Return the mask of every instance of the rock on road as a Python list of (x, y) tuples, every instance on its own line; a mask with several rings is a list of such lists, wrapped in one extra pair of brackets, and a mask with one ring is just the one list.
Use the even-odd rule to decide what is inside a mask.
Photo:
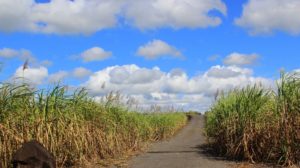
[(128, 167), (131, 168), (222, 168), (231, 167), (232, 163), (233, 162), (223, 161), (217, 158), (211, 157), (208, 155), (206, 153), (200, 146), (204, 145), (206, 142), (205, 136), (203, 135), (204, 127), (204, 117), (199, 115), (195, 115), (191, 120), (186, 127), (185, 127), (174, 137), (168, 141), (156, 143), (145, 153), (141, 155), (134, 157), (129, 163)]

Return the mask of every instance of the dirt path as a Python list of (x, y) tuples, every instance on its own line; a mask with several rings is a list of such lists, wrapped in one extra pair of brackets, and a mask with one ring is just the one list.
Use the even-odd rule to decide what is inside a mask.
[(204, 118), (199, 115), (193, 117), (187, 126), (173, 138), (169, 141), (157, 143), (150, 148), (147, 153), (143, 154), (132, 159), (129, 163), (129, 168), (222, 168), (231, 167), (233, 163), (226, 161), (222, 161), (221, 159), (210, 156), (207, 153), (202, 147), (205, 143), (205, 138), (203, 134), (204, 122)]

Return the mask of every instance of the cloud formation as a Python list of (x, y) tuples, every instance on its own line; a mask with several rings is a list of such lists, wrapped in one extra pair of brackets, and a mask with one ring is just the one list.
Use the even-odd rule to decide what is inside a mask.
[(243, 69), (233, 66), (225, 67), (227, 66), (213, 66), (215, 67), (211, 67), (206, 73), (207, 76), (210, 77), (217, 78), (221, 78), (225, 79), (237, 77), (241, 75), (251, 76), (253, 73), (254, 72), (250, 69), (244, 68)]
[(106, 59), (110, 57), (112, 54), (112, 52), (108, 51), (106, 51), (103, 49), (99, 47), (94, 47), (92, 48), (91, 48), (87, 50), (82, 53), (81, 53), (80, 57), (84, 60), (82, 61), (86, 62), (101, 61)]
[(54, 73), (50, 75), (49, 75), (48, 79), (49, 83), (56, 84), (62, 82), (63, 82), (64, 79), (69, 76), (69, 73), (66, 71), (59, 71), (55, 73)]
[(166, 106), (171, 106), (182, 107), (191, 109), (192, 107), (204, 110), (210, 105), (217, 90), (227, 90), (248, 85), (249, 84), (260, 83), (266, 86), (271, 86), (271, 80), (259, 77), (254, 77), (251, 69), (232, 66), (213, 66), (204, 73), (190, 77), (181, 69), (174, 69), (169, 72), (163, 72), (158, 67), (148, 68), (143, 68), (133, 64), (134, 65), (115, 66), (109, 67), (93, 73), (89, 78), (82, 86), (86, 87), (93, 96), (102, 96), (112, 91), (121, 91), (121, 93), (131, 96), (137, 99), (141, 105), (149, 106), (155, 104)]
[(90, 1), (82, 0), (71, 1), (69, 0), (53, 0), (47, 3), (38, 3), (33, 0), (2, 0), (0, 3), (0, 21), (1, 23), (0, 30), (5, 32), (20, 31), (25, 31), (46, 33), (67, 34), (88, 34), (107, 28), (115, 26), (117, 22), (116, 16), (120, 9), (120, 0), (111, 1), (109, 0), (88, 0)]
[(78, 67), (74, 69), (72, 73), (72, 74), (75, 78), (80, 79), (84, 78), (92, 74), (92, 71), (89, 70), (83, 67)]
[(34, 0), (0, 0), (0, 31), (7, 32), (22, 31), (52, 34), (90, 34), (108, 28), (114, 27), (120, 22), (117, 18), (123, 17), (126, 23), (129, 23), (135, 27), (142, 29), (149, 29), (165, 27), (180, 28), (202, 28), (210, 26), (217, 26), (222, 22), (220, 17), (208, 13), (213, 10), (215, 10), (226, 16), (226, 5), (220, 0), (138, 0), (78, 0), (74, 1), (68, 0), (52, 0), (46, 3), (38, 3)]
[(40, 63), (43, 67), (44, 66), (49, 67), (53, 65), (53, 62), (49, 60), (45, 60)]
[(251, 34), (269, 34), (277, 30), (286, 32), (292, 34), (300, 34), (300, 10), (299, 12), (300, 4), (300, 0), (250, 0), (243, 6), (243, 12), (241, 17), (235, 20), (235, 24), (248, 29)]
[(133, 0), (129, 0), (127, 5), (125, 7), (125, 17), (129, 20), (131, 24), (141, 29), (153, 29), (163, 27), (171, 27), (176, 29), (181, 28), (203, 28), (211, 26), (217, 26), (222, 22), (220, 17), (209, 14), (210, 11), (214, 10), (219, 12), (224, 15), (226, 15), (226, 5), (220, 0), (162, 0), (138, 0), (140, 1)]
[(182, 58), (183, 56), (181, 52), (179, 50), (165, 42), (160, 40), (156, 40), (156, 39), (154, 40), (149, 42), (143, 46), (140, 46), (137, 51), (136, 54), (143, 57), (147, 59), (156, 59), (160, 57), (169, 56), (173, 57)]
[(21, 60), (22, 61), (24, 61), (28, 60), (30, 62), (35, 62), (36, 60), (36, 59), (31, 52), (31, 51), (24, 49), (17, 50), (15, 49), (7, 48), (4, 48), (0, 49), (0, 59), (1, 57), (4, 58), (9, 59), (13, 58), (17, 58)]
[(91, 71), (82, 67), (79, 67), (69, 72), (67, 71), (59, 71), (49, 75), (46, 67), (29, 67), (23, 71), (23, 67), (19, 67), (13, 76), (14, 81), (21, 83), (25, 82), (37, 87), (39, 85), (49, 83), (55, 83), (62, 82), (62, 80), (72, 77), (79, 79), (86, 77), (89, 77), (86, 81), (80, 84), (80, 86), (85, 87), (94, 98), (99, 99), (112, 91), (119, 91), (124, 95), (128, 96), (135, 99), (141, 107), (150, 107), (154, 105), (158, 105), (164, 107), (169, 107), (182, 108), (188, 110), (193, 110), (204, 111), (208, 109), (213, 101), (216, 92), (221, 90), (226, 91), (238, 87), (242, 87), (251, 84), (261, 84), (266, 87), (272, 87), (273, 81), (270, 79), (259, 77), (254, 77), (253, 70), (248, 68), (244, 68), (235, 66), (223, 66), (219, 65), (213, 66), (203, 73), (192, 76), (188, 76), (182, 69), (173, 69), (168, 72), (164, 72), (158, 67), (148, 68), (140, 67), (134, 64), (131, 65), (113, 66), (94, 72)]
[(33, 5), (33, 0), (1, 0), (0, 3), (0, 20), (1, 24), (0, 27), (0, 31), (9, 32), (24, 30), (29, 30), (33, 27), (32, 23), (33, 24), (30, 20), (30, 14), (32, 13), (31, 8), (30, 6)]
[(42, 84), (44, 81), (48, 76), (48, 69), (42, 66), (33, 68), (31, 67), (29, 67), (26, 69), (24, 71), (22, 66), (18, 68), (17, 69), (14, 75), (13, 76), (12, 80), (19, 83), (24, 82), (25, 82), (32, 85), (36, 86)]
[(227, 65), (246, 66), (252, 65), (256, 63), (259, 57), (257, 54), (243, 54), (235, 52), (233, 53), (232, 53), (226, 57), (223, 61), (224, 64)]
[(3, 48), (1, 49), (0, 50), (0, 57), (5, 58), (13, 58), (19, 55), (19, 52), (15, 50), (8, 48)]

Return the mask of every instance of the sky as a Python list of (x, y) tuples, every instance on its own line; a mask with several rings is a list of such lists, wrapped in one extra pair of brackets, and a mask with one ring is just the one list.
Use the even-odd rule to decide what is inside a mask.
[[(173, 106), (189, 110), (206, 111), (213, 102), (215, 93), (219, 90), (225, 90), (257, 83), (261, 84), (267, 87), (273, 85), (282, 69), (288, 72), (299, 69), (300, 51), (300, 0), (294, 0), (178, 0), (48, 0), (0, 0), (0, 60), (1, 64), (0, 81), (5, 82), (19, 82), (22, 77), (34, 87), (39, 88), (59, 83), (76, 87), (85, 87), (93, 97), (100, 97), (112, 91), (118, 91), (135, 99), (143, 106), (147, 107), (152, 105)], [(27, 59), (29, 63), (28, 69), (23, 71), (23, 64)]]

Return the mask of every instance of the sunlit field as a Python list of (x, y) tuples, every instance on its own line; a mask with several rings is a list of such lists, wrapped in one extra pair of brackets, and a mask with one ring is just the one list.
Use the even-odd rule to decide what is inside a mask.
[(300, 0), (0, 0), (0, 168), (23, 167), (53, 167), (55, 161), (57, 168), (71, 167), (78, 168), (117, 167), (140, 168), (187, 168), (202, 167), (206, 168), (241, 167), (300, 167)]
[(35, 90), (26, 85), (17, 86), (12, 84), (0, 84), (0, 167), (9, 167), (12, 154), (24, 141), (35, 139), (42, 143), (45, 147), (55, 155), (58, 167), (81, 165), (93, 159), (103, 160), (117, 158), (125, 155), (130, 152), (139, 150), (148, 142), (165, 139), (173, 135), (186, 124), (187, 118), (185, 114), (181, 113), (142, 113), (130, 111), (127, 107), (114, 102), (119, 100), (119, 95), (111, 94), (107, 96), (105, 101), (97, 102), (92, 98), (88, 96), (88, 94), (84, 89), (75, 91), (68, 91), (66, 87), (57, 86), (47, 90)]
[(210, 140), (210, 142), (219, 153), (233, 159), (245, 159), (252, 162), (269, 162), (282, 165), (291, 165), (299, 163), (300, 159), (300, 78), (299, 74), (282, 74), (280, 79), (277, 82), (277, 90), (265, 89), (258, 85), (245, 87), (240, 89), (235, 89), (229, 92), (218, 95), (216, 102), (208, 113), (206, 113), (206, 132)]

